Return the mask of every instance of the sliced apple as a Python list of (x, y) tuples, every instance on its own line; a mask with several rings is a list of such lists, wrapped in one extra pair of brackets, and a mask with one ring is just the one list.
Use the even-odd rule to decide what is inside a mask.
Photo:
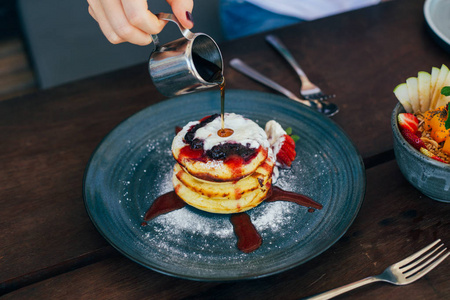
[(406, 80), (406, 84), (408, 89), (409, 100), (411, 104), (414, 113), (420, 111), (419, 99), (418, 88), (418, 82), (417, 77), (411, 77)]
[(393, 92), (397, 98), (404, 108), (407, 113), (412, 113), (413, 111), (411, 104), (409, 100), (408, 89), (406, 83), (401, 83), (394, 88)]
[(435, 109), (438, 107), (437, 104), (441, 94), (441, 90), (444, 85), (445, 82), (449, 71), (448, 67), (443, 64), (441, 67), (432, 96), (431, 95), (430, 105), (429, 109)]
[[(446, 105), (449, 101), (450, 103), (450, 96), (446, 96), (441, 94), (441, 91), (439, 91), (439, 95), (440, 94), (436, 104), (436, 107), (440, 107)], [(449, 71), (447, 76), (444, 82), (442, 87), (449, 86), (450, 86), (450, 71)]]
[(432, 67), (431, 74), (430, 92), (430, 98), (431, 98), (434, 92), (434, 91), (439, 74), (440, 70), (440, 69), (436, 67)]
[(417, 78), (418, 80), (418, 89), (419, 99), (420, 111), (423, 112), (427, 111), (429, 107), (430, 92), (431, 80), (431, 76), (428, 72), (420, 71)]

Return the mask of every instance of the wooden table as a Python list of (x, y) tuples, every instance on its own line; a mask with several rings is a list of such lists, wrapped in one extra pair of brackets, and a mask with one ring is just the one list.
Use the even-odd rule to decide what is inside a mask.
[[(114, 298), (125, 299), (297, 299), (339, 286), (382, 271), (387, 266), (439, 238), (450, 246), (450, 205), (434, 201), (421, 194), (406, 181), (400, 172), (393, 155), (389, 116), (397, 101), (391, 92), (396, 85), (421, 70), (427, 71), (444, 63), (450, 66), (450, 57), (432, 39), (426, 29), (421, 0), (397, 0), (376, 6), (274, 31), (289, 47), (312, 80), (327, 91), (334, 92), (342, 111), (333, 118), (348, 134), (362, 155), (366, 166), (367, 186), (365, 199), (357, 218), (342, 238), (324, 253), (302, 265), (283, 273), (259, 279), (233, 282), (199, 282), (173, 278), (142, 267), (121, 255), (96, 231), (85, 210), (82, 197), (83, 172), (93, 151), (105, 135), (124, 119), (150, 105), (164, 100), (151, 83), (145, 64), (0, 103), (0, 294), (5, 294), (4, 299), (40, 298), (51, 299), (81, 298), (90, 299)], [(300, 86), (295, 74), (277, 53), (266, 44), (262, 34), (220, 45), (226, 65), (225, 72), (229, 88), (273, 92), (227, 67), (231, 58), (238, 57), (295, 92)], [(380, 283), (358, 289), (341, 297), (347, 299), (450, 299), (450, 259), (415, 283), (404, 287)]]

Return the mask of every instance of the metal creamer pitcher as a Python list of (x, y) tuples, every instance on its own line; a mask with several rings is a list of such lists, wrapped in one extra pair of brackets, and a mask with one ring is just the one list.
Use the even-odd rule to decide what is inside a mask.
[(223, 76), (222, 72), (223, 68), (223, 59), (219, 48), (215, 41), (209, 36), (203, 33), (193, 33), (182, 26), (173, 14), (157, 13), (158, 19), (171, 21), (177, 24), (181, 32), (184, 37), (168, 43), (164, 45), (159, 45), (159, 40), (157, 35), (152, 35), (154, 45), (154, 49), (150, 57), (148, 66), (150, 75), (155, 86), (162, 94), (168, 97), (190, 93), (199, 90), (216, 86), (221, 83)]

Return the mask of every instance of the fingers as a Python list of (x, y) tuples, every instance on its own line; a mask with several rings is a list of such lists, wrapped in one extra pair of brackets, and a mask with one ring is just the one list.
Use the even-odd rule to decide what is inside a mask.
[(192, 15), (193, 6), (194, 6), (193, 0), (167, 0), (167, 1), (171, 7), (174, 14), (177, 18), (183, 27), (190, 29), (194, 26)]
[(160, 20), (148, 10), (148, 6), (146, 0), (87, 0), (89, 4), (89, 13), (98, 23), (103, 33), (111, 43), (116, 44), (124, 42), (128, 42), (139, 45), (147, 45), (152, 42), (150, 34), (155, 34), (160, 32), (164, 26), (166, 22)]
[[(167, 22), (160, 20), (148, 10), (148, 5), (146, 0), (87, 0), (89, 6), (88, 10), (90, 15), (97, 21), (104, 35), (111, 43), (116, 44), (124, 42), (128, 42), (139, 45), (147, 45), (152, 42), (151, 35), (159, 33), (163, 28)], [(192, 15), (191, 14), (193, 7), (193, 0), (166, 0), (171, 5), (173, 13), (184, 27), (189, 29), (193, 27)]]
[(123, 8), (128, 21), (133, 26), (149, 34), (158, 34), (162, 30), (166, 23), (166, 22), (160, 20), (153, 14), (148, 10), (148, 6), (147, 1), (136, 0), (132, 1), (122, 0)]
[(105, 36), (108, 40), (110, 42), (113, 44), (117, 44), (125, 41), (117, 35), (112, 27), (109, 22), (106, 16), (102, 6), (101, 3), (96, 0), (88, 0), (89, 5), (89, 9), (88, 10), (90, 14), (98, 23), (101, 30)]
[(91, 6), (89, 6), (88, 9), (88, 11), (92, 18), (98, 22), (97, 18), (94, 11), (93, 10)]
[[(128, 20), (123, 7), (121, 0), (101, 0), (106, 17), (110, 25), (114, 31), (116, 35), (120, 37), (121, 39), (137, 45), (146, 45), (151, 42), (151, 38), (149, 34), (141, 30), (141, 28), (135, 26)], [(135, 0), (134, 3), (137, 3), (143, 0)]]

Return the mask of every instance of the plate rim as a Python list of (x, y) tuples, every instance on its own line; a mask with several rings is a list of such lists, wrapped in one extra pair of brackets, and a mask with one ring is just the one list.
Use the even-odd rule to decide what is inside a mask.
[[(185, 275), (179, 273), (168, 271), (162, 268), (152, 265), (133, 256), (128, 253), (113, 241), (110, 237), (105, 234), (88, 207), (88, 202), (86, 188), (86, 181), (92, 162), (103, 143), (121, 126), (132, 118), (146, 110), (156, 106), (163, 106), (166, 102), (171, 101), (180, 97), (184, 97), (189, 95), (183, 95), (164, 100), (146, 107), (132, 114), (120, 122), (104, 136), (95, 148), (90, 157), (87, 163), (83, 174), (82, 191), (85, 209), (92, 223), (103, 238), (115, 249), (129, 259), (148, 269), (173, 277), (183, 279), (206, 282), (223, 282), (241, 280), (248, 280), (266, 277), (281, 273), (290, 270), (307, 262), (318, 256), (327, 250), (337, 242), (346, 233), (357, 217), (364, 202), (367, 185), (367, 179), (365, 166), (361, 155), (356, 146), (345, 131), (333, 120), (299, 103), (293, 102), (290, 105), (298, 106), (301, 110), (308, 110), (312, 113), (321, 116), (325, 122), (331, 122), (344, 137), (347, 144), (355, 151), (357, 164), (358, 169), (361, 171), (361, 190), (360, 199), (358, 200), (354, 209), (354, 213), (340, 233), (333, 239), (329, 241), (327, 245), (313, 254), (303, 259), (290, 264), (281, 266), (269, 272), (260, 272), (259, 274), (250, 276), (245, 275), (230, 277), (208, 277)], [(249, 93), (253, 95), (264, 95), (271, 98), (278, 98), (285, 101), (291, 101), (283, 96), (271, 93), (241, 89), (228, 89), (226, 93)], [(214, 91), (201, 91), (202, 94), (212, 93)]]
[(440, 41), (444, 43), (448, 46), (450, 46), (450, 35), (448, 36), (443, 33), (436, 25), (434, 19), (433, 21), (432, 12), (432, 8), (434, 4), (435, 6), (437, 2), (441, 2), (441, 0), (426, 0), (423, 7), (424, 15), (426, 22), (429, 27)]

